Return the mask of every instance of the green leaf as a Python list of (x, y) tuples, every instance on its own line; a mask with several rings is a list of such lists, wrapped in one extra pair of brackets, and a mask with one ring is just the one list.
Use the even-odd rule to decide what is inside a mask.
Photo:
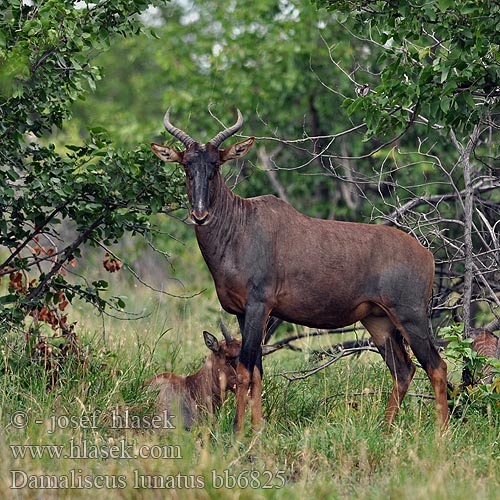
[(441, 12), (445, 12), (445, 11), (453, 6), (455, 2), (453, 1), (455, 0), (437, 0), (438, 5)]
[(448, 98), (444, 97), (442, 97), (440, 101), (440, 107), (444, 114), (445, 112), (445, 114), (449, 111), (451, 104), (452, 100)]
[(92, 284), (95, 288), (101, 290), (105, 290), (107, 289), (109, 285), (107, 281), (101, 280), (96, 280), (98, 281), (93, 281)]
[(441, 72), (440, 83), (444, 83), (447, 80), (449, 72), (451, 68), (448, 66), (442, 66), (441, 68)]

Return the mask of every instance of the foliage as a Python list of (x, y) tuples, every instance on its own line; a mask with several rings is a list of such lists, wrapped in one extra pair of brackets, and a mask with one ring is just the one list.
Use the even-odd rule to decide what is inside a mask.
[(352, 29), (383, 49), (377, 63), (381, 66), (380, 83), (366, 95), (344, 103), (351, 112), (361, 106), (365, 112), (368, 134), (404, 130), (421, 115), (427, 118), (429, 127), (438, 124), (453, 129), (458, 137), (470, 133), (476, 124), (490, 119), (500, 96), (500, 45), (497, 37), (500, 14), (500, 5), (496, 2), (480, 2), (473, 0), (450, 1), (446, 0), (408, 2), (364, 1), (341, 1), (319, 0), (318, 4), (342, 13), (343, 18), (352, 20)]
[[(457, 11), (441, 13), (442, 5), (427, 1), (423, 10), (411, 6), (369, 2), (331, 3), (331, 10), (318, 10), (302, 1), (260, 0), (256, 2), (174, 2), (148, 12), (142, 19), (156, 31), (155, 40), (145, 36), (120, 39), (97, 60), (105, 73), (94, 93), (72, 107), (75, 118), (55, 138), (56, 144), (88, 135), (86, 127), (104, 123), (113, 141), (129, 148), (161, 138), (162, 116), (168, 105), (172, 106), (171, 120), (198, 140), (210, 139), (225, 124), (232, 123), (236, 106), (241, 109), (245, 118), (244, 134), (257, 135), (257, 143), (246, 162), (226, 170), (229, 182), (243, 196), (273, 193), (284, 196), (299, 210), (313, 216), (393, 224), (414, 235), (435, 254), (437, 274), (433, 305), (434, 323), (442, 326), (452, 317), (460, 322), (465, 303), (472, 303), (475, 324), (490, 320), (489, 310), (498, 306), (498, 232), (495, 225), (500, 213), (500, 185), (496, 172), (498, 137), (494, 114), (485, 122), (469, 163), (470, 178), (466, 183), (459, 145), (467, 146), (469, 125), (453, 122), (455, 105), (460, 107), (459, 115), (488, 119), (487, 111), (493, 113), (498, 99), (492, 90), (487, 100), (483, 77), (474, 82), (475, 87), (456, 89), (445, 121), (438, 105), (452, 82), (464, 81), (466, 69), (445, 57), (457, 40), (451, 22)], [(474, 49), (483, 59), (469, 63), (469, 51), (458, 52), (478, 76), (482, 68), (489, 73), (496, 71), (495, 37), (474, 37)], [(458, 21), (473, 25), (478, 33), (488, 33), (496, 16), (479, 17), (465, 13)], [(185, 241), (190, 234), (180, 223), (172, 226), (163, 218), (163, 230)], [(464, 276), (474, 277), (471, 300), (464, 299)], [(449, 30), (450, 38), (437, 44), (431, 35), (438, 30)], [(439, 65), (456, 64), (441, 85), (442, 71), (435, 68), (440, 57)], [(435, 22), (425, 21), (430, 16), (419, 11), (436, 9)], [(433, 77), (424, 85), (421, 72), (433, 71)], [(170, 251), (174, 242), (163, 239), (159, 244)], [(422, 24), (418, 36), (412, 31), (418, 19)], [(428, 54), (419, 59), (419, 50), (431, 47)], [(465, 107), (470, 99), (474, 100), (474, 110)], [(472, 200), (466, 213), (465, 198)], [(458, 144), (449, 137), (452, 130)]]
[[(494, 311), (500, 308), (497, 273), (499, 239), (495, 229), (500, 209), (498, 170), (499, 162), (498, 108), (500, 100), (500, 47), (497, 35), (500, 18), (500, 7), (497, 2), (478, 2), (474, 0), (449, 1), (445, 0), (406, 2), (320, 0), (314, 3), (338, 14), (340, 23), (380, 54), (368, 69), (376, 77), (371, 85), (361, 88), (357, 96), (346, 98), (343, 104), (349, 113), (362, 112), (366, 129), (365, 138), (384, 137), (384, 146), (409, 139), (412, 133), (423, 129), (414, 139), (415, 161), (430, 161), (435, 174), (444, 175), (451, 188), (432, 176), (442, 189), (431, 193), (426, 189), (432, 184), (424, 180), (425, 191), (411, 190), (410, 199), (401, 205), (397, 199), (390, 220), (405, 227), (425, 227), (423, 233), (434, 240), (441, 276), (438, 289), (445, 302), (433, 306), (455, 311), (456, 319), (464, 319), (466, 337), (473, 323), (477, 304), (482, 303)], [(444, 151), (436, 148), (434, 141), (445, 142), (452, 147)], [(452, 305), (452, 291), (458, 292), (461, 300)]]
[(149, 13), (143, 20), (153, 26), (157, 40), (153, 43), (146, 37), (125, 39), (99, 58), (105, 74), (92, 99), (99, 103), (98, 107), (82, 105), (75, 108), (80, 133), (84, 133), (82, 124), (97, 120), (109, 124), (117, 140), (129, 144), (150, 140), (150, 129), (162, 130), (161, 119), (168, 105), (172, 105), (172, 119), (196, 138), (207, 140), (219, 131), (221, 126), (208, 113), (207, 106), (226, 123), (232, 120), (237, 106), (245, 116), (246, 130), (258, 135), (275, 133), (278, 127), (280, 136), (300, 136), (304, 131), (304, 116), (308, 130), (312, 132), (312, 118), (305, 113), (313, 106), (323, 109), (322, 120), (326, 129), (326, 113), (334, 124), (335, 108), (341, 101), (323, 88), (320, 80), (329, 76), (328, 49), (322, 37), (333, 38), (334, 27), (323, 21), (313, 7), (298, 1), (284, 2), (273, 0), (261, 0), (252, 6), (240, 1), (230, 3), (214, 0), (206, 2), (175, 2)]
[(93, 4), (77, 9), (73, 2), (65, 0), (46, 0), (35, 5), (15, 0), (1, 3), (1, 34), (0, 55), (2, 62), (0, 85), (2, 93), (2, 118), (1, 131), (7, 141), (7, 152), (21, 148), (25, 141), (25, 133), (37, 136), (50, 131), (54, 125), (59, 126), (70, 116), (69, 105), (82, 95), (87, 88), (93, 88), (100, 75), (99, 69), (90, 63), (98, 52), (108, 48), (112, 36), (140, 33), (141, 25), (134, 16), (149, 5), (147, 1), (123, 0)]
[[(480, 16), (484, 5), (474, 2), (430, 2), (407, 5), (381, 2), (326, 2), (327, 12), (302, 1), (260, 0), (256, 2), (173, 2), (148, 11), (139, 20), (135, 15), (146, 8), (146, 2), (100, 2), (79, 8), (65, 1), (11, 2), (2, 10), (0, 45), (1, 130), (3, 145), (0, 180), (2, 219), (2, 318), (19, 324), (27, 314), (60, 330), (69, 329), (66, 304), (78, 296), (106, 308), (108, 283), (95, 269), (83, 277), (68, 277), (83, 242), (100, 246), (108, 253), (102, 265), (109, 271), (121, 268), (120, 258), (108, 246), (134, 232), (147, 237), (139, 246), (123, 249), (129, 260), (141, 255), (159, 219), (164, 232), (187, 240), (187, 229), (177, 222), (173, 230), (162, 216), (151, 219), (152, 214), (182, 206), (180, 171), (167, 171), (154, 160), (146, 145), (152, 140), (163, 140), (161, 119), (166, 107), (172, 105), (172, 121), (198, 139), (209, 139), (221, 126), (234, 120), (234, 108), (239, 107), (245, 116), (245, 133), (260, 136), (251, 159), (230, 172), (230, 185), (246, 180), (235, 188), (245, 196), (282, 191), (297, 208), (311, 215), (353, 220), (380, 219), (412, 233), (435, 253), (438, 273), (433, 306), (436, 323), (447, 323), (451, 312), (461, 314), (464, 283), (464, 192), (466, 184), (450, 131), (454, 131), (458, 142), (466, 142), (472, 120), (483, 120), (485, 126), (473, 154), (474, 236), (476, 322), (486, 322), (489, 309), (498, 305), (498, 238), (496, 232), (500, 201), (495, 168), (498, 142), (494, 111), (498, 99), (490, 81), (496, 73), (498, 50), (495, 36), (488, 36), (498, 17), (496, 4), (487, 16)], [(108, 304), (120, 311), (124, 305), (122, 293)], [(192, 282), (202, 274), (191, 266), (184, 266)], [(160, 242), (169, 249), (180, 242)], [(142, 25), (154, 27), (154, 38)], [(467, 37), (468, 26), (475, 36)]]
[[(34, 334), (43, 322), (65, 338), (72, 336), (66, 308), (76, 297), (89, 302), (102, 310), (108, 305), (120, 311), (125, 305), (121, 297), (115, 297), (110, 303), (101, 296), (108, 286), (105, 279), (90, 280), (72, 271), (84, 244), (106, 247), (129, 232), (147, 236), (152, 230), (150, 215), (183, 201), (178, 192), (179, 177), (154, 161), (145, 144), (130, 151), (117, 148), (104, 128), (93, 127), (83, 145), (68, 145), (64, 151), (47, 141), (47, 135), (55, 127), (61, 127), (71, 115), (71, 104), (95, 86), (101, 71), (91, 63), (96, 54), (107, 48), (114, 36), (138, 34), (142, 27), (135, 14), (145, 9), (149, 2), (133, 1), (102, 2), (76, 7), (73, 1), (48, 0), (43, 2), (2, 2), (0, 20), (0, 137), (2, 144), (0, 163), (0, 207), (2, 214), (0, 221), (0, 278), (2, 282), (0, 302), (1, 331), (22, 326), (26, 317), (31, 316)], [(102, 265), (110, 272), (119, 270), (121, 263), (109, 253)]]
[[(447, 343), (444, 356), (450, 361), (455, 363), (462, 371), (462, 381), (456, 384), (451, 399), (455, 412), (471, 414), (475, 412), (489, 413), (494, 407), (496, 411), (500, 411), (500, 359), (488, 357), (473, 349), (474, 338), (463, 338), (463, 324), (443, 328), (442, 334), (443, 338)], [(483, 371), (487, 366), (490, 371), (491, 382), (486, 383), (481, 380)]]
[[(309, 138), (342, 131), (348, 119), (339, 115), (343, 97), (353, 85), (338, 72), (332, 71), (330, 55), (340, 58), (348, 66), (355, 57), (364, 60), (363, 47), (340, 30), (333, 17), (317, 12), (313, 6), (299, 0), (284, 2), (273, 0), (223, 2), (214, 0), (206, 2), (173, 2), (148, 14), (144, 21), (153, 26), (158, 39), (153, 43), (145, 37), (123, 39), (97, 60), (104, 69), (103, 79), (85, 103), (76, 103), (74, 110), (75, 119), (65, 133), (85, 136), (85, 125), (104, 122), (115, 140), (133, 147), (139, 142), (151, 142), (153, 130), (158, 134), (163, 130), (162, 117), (168, 106), (172, 106), (171, 121), (198, 140), (208, 140), (220, 131), (221, 125), (214, 117), (226, 124), (233, 123), (236, 107), (242, 111), (245, 121), (243, 134), (261, 136), (249, 162), (242, 164), (240, 172), (231, 171), (230, 184), (238, 183), (237, 191), (246, 197), (275, 191), (257, 153), (273, 157), (277, 177), (296, 208), (312, 215), (353, 219), (358, 215), (348, 210), (334, 177), (325, 177), (325, 167), (309, 148), (312, 142)], [(350, 154), (362, 154), (364, 146), (360, 140), (346, 142)], [(283, 140), (299, 141), (284, 147)], [(315, 148), (319, 151), (321, 141), (317, 140)], [(370, 75), (361, 76), (363, 83)]]

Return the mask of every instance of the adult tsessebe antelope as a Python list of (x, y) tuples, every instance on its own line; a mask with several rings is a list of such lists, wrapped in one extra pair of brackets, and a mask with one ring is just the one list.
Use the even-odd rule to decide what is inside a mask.
[(205, 145), (197, 142), (170, 122), (170, 107), (164, 118), (165, 129), (186, 146), (184, 151), (152, 143), (153, 152), (163, 161), (180, 163), (185, 169), (188, 196), (191, 206), (190, 215), (200, 249), (214, 280), (219, 300), (224, 310), (237, 316), (242, 333), (242, 347), (237, 369), (238, 381), (236, 398), (237, 404), (234, 428), (239, 433), (243, 430), (246, 401), (250, 390), (252, 426), (257, 428), (262, 422), (261, 388), (262, 366), (262, 340), (269, 315), (294, 323), (316, 328), (338, 328), (360, 321), (368, 330), (389, 368), (393, 379), (393, 388), (386, 410), (387, 425), (393, 422), (416, 369), (403, 345), (405, 340), (428, 375), (434, 389), (439, 421), (444, 427), (448, 420), (446, 365), (434, 347), (428, 325), (427, 308), (433, 282), (434, 262), (433, 255), (412, 237), (391, 227), (311, 218), (299, 213), (289, 204), (271, 195), (245, 199), (234, 194), (225, 183), (219, 168), (225, 162), (243, 157), (254, 144), (253, 136), (224, 149), (219, 148), (223, 141), (242, 129), (243, 119), (239, 109), (236, 123), (218, 134)]

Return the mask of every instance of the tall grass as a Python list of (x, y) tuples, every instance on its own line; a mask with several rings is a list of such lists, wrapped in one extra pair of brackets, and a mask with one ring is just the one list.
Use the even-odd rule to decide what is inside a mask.
[[(153, 296), (135, 289), (135, 302), (146, 315), (140, 320), (121, 322), (108, 317), (104, 321), (83, 309), (77, 321), (82, 343), (90, 346), (87, 366), (63, 368), (57, 388), (48, 391), (49, 381), (41, 366), (23, 362), (23, 353), (12, 338), (2, 340), (2, 374), (0, 392), (1, 491), (4, 498), (222, 498), (272, 498), (289, 500), (306, 498), (359, 499), (496, 499), (500, 490), (500, 417), (494, 408), (489, 412), (466, 411), (460, 418), (454, 418), (445, 436), (436, 433), (434, 401), (419, 396), (432, 394), (424, 373), (419, 370), (410, 391), (416, 396), (408, 396), (392, 430), (388, 433), (382, 425), (385, 405), (392, 385), (388, 372), (378, 355), (368, 354), (342, 360), (314, 376), (291, 384), (282, 374), (312, 365), (306, 350), (319, 345), (326, 347), (327, 340), (303, 341), (304, 353), (277, 352), (264, 360), (264, 411), (267, 425), (259, 434), (248, 433), (240, 442), (232, 436), (234, 400), (231, 396), (214, 417), (203, 420), (188, 433), (181, 428), (146, 429), (155, 395), (146, 391), (143, 382), (156, 373), (170, 369), (182, 374), (197, 370), (207, 353), (201, 337), (204, 328), (218, 335), (219, 306), (212, 288), (202, 298), (187, 300)], [(16, 445), (46, 445), (37, 449), (39, 457)], [(126, 428), (124, 415), (141, 424), (138, 428)], [(62, 457), (50, 457), (56, 446), (62, 447)], [(60, 489), (39, 489), (55, 480)], [(136, 456), (140, 453), (153, 453), (153, 457)], [(12, 489), (14, 479), (23, 487)], [(237, 323), (229, 318), (233, 332)]]

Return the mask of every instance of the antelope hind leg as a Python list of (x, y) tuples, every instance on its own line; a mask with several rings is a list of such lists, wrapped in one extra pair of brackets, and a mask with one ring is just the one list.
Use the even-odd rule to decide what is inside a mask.
[(376, 346), (390, 370), (393, 381), (393, 389), (386, 408), (386, 422), (388, 427), (391, 426), (398, 412), (402, 402), (407, 392), (415, 371), (415, 366), (412, 362), (404, 346), (402, 336), (387, 316), (369, 316), (362, 321), (364, 325), (370, 333)]
[(403, 316), (401, 313), (399, 317), (395, 314), (396, 318), (400, 323), (399, 329), (409, 344), (415, 356), (428, 375), (435, 394), (437, 417), (442, 429), (447, 427), (449, 416), (448, 410), (447, 387), (447, 366), (439, 354), (432, 340), (428, 325), (426, 314), (423, 312), (418, 315)]

